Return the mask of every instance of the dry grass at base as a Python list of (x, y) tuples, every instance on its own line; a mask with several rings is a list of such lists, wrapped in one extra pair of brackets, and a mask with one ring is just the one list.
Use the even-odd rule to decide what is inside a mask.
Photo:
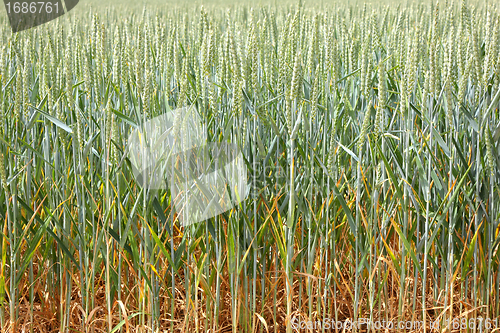
[[(317, 293), (318, 282), (323, 278), (311, 278), (312, 290), (316, 292), (311, 296), (315, 309), (309, 318), (307, 307), (309, 300), (307, 293), (307, 278), (298, 271), (294, 278), (293, 299), (293, 318), (308, 321), (316, 322), (326, 318), (343, 322), (354, 319), (353, 301), (351, 294), (353, 277), (345, 273), (337, 277), (337, 281), (343, 281), (345, 289), (337, 290), (336, 298), (332, 297), (333, 290), (330, 286), (330, 294), (326, 300)], [(29, 288), (26, 275), (21, 284), (21, 293), (18, 322), (3, 328), (2, 332), (24, 332), (45, 333), (60, 332), (60, 310), (67, 300), (63, 299), (61, 304), (60, 295), (55, 291), (48, 291), (43, 289), (48, 270), (44, 270), (34, 285), (33, 320), (30, 316)], [(107, 332), (109, 320), (105, 292), (105, 281), (101, 278), (96, 281), (95, 307), (91, 309), (87, 318), (81, 306), (81, 295), (79, 291), (79, 275), (75, 274), (71, 276), (73, 283), (70, 304), (70, 332)], [(188, 309), (183, 279), (184, 272), (180, 271), (176, 278), (176, 287), (175, 312), (171, 315), (171, 289), (161, 288), (159, 294), (161, 310), (158, 320), (163, 330), (168, 333), (173, 322), (174, 332), (192, 332), (196, 327), (193, 304)], [(269, 332), (286, 332), (286, 277), (283, 271), (278, 271), (279, 279), (275, 279), (276, 269), (267, 273), (265, 284), (277, 289), (276, 304), (270, 296), (264, 305), (258, 298), (257, 312), (265, 321)], [(197, 288), (199, 303), (196, 311), (199, 319), (197, 328), (202, 332), (232, 332), (231, 297), (228, 270), (221, 278), (221, 302), (218, 328), (214, 331), (212, 327), (206, 327), (206, 309), (207, 293), (202, 287)], [(443, 294), (436, 300), (431, 289), (427, 294), (426, 300), (427, 318), (428, 323), (444, 318), (460, 318), (461, 314), (467, 318), (478, 318), (481, 311), (474, 313), (473, 300), (461, 301), (460, 281), (455, 281), (453, 297), (453, 311), (443, 309)], [(388, 303), (382, 304), (380, 313), (376, 305), (372, 317), (374, 321), (418, 321), (423, 320), (412, 309), (413, 304), (407, 302), (404, 307), (404, 315), (398, 317), (399, 291), (399, 276), (390, 270), (387, 281)], [(133, 297), (135, 289), (142, 286), (122, 284), (122, 300), (127, 316), (138, 313), (138, 300)], [(151, 332), (150, 328), (138, 325), (138, 317), (134, 317), (122, 326), (122, 332)], [(112, 326), (116, 327), (124, 318), (122, 309), (117, 301), (115, 296), (111, 311)], [(360, 300), (360, 318), (370, 318), (368, 307), (368, 295), (364, 294)], [(328, 302), (338, 311), (323, 315), (324, 302)], [(415, 281), (409, 276), (406, 280), (408, 289), (412, 294)], [(299, 291), (302, 282), (302, 306), (298, 309)], [(421, 297), (416, 298), (416, 310), (422, 309)], [(266, 331), (265, 327), (260, 319), (256, 316), (252, 319)], [(242, 299), (244, 291), (242, 286), (239, 293), (240, 304), (246, 304)], [(421, 295), (422, 282), (418, 281), (417, 295)], [(273, 322), (273, 306), (276, 307), (277, 322)], [(405, 332), (423, 332), (423, 328), (418, 330), (405, 330)], [(34, 265), (34, 275), (38, 275), (38, 265)], [(239, 310), (244, 318), (245, 310), (242, 305)], [(359, 332), (366, 332), (366, 325), (362, 325)], [(369, 290), (365, 280), (363, 290)], [(135, 275), (132, 267), (128, 266), (128, 270)], [(319, 313), (317, 312), (319, 302), (322, 306)], [(122, 281), (126, 281), (128, 276), (122, 276)], [(239, 285), (243, 286), (243, 274)], [(257, 279), (257, 287), (263, 280)], [(194, 295), (191, 295), (191, 305), (194, 301)], [(433, 332), (432, 327), (428, 324), (428, 329)], [(5, 320), (9, 322), (8, 312)], [(435, 283), (429, 279), (428, 284)], [(213, 287), (211, 292), (216, 293)], [(64, 291), (66, 286), (61, 286)], [(268, 295), (272, 292), (270, 288)]]

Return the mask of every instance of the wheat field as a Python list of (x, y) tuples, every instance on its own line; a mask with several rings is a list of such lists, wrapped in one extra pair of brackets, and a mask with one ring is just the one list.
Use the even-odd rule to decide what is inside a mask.
[[(322, 332), (335, 329), (301, 326), (299, 322), (358, 322), (362, 318), (384, 322), (404, 320), (419, 324), (399, 331), (426, 332), (459, 331), (492, 332), (500, 330), (500, 198), (499, 178), (500, 114), (500, 7), (493, 3), (457, 1), (392, 4), (313, 3), (229, 4), (224, 3), (132, 6), (82, 5), (75, 12), (33, 29), (11, 34), (6, 15), (0, 16), (0, 326), (3, 332)], [(249, 185), (244, 200), (221, 214), (190, 225), (181, 224), (172, 188), (148, 189), (137, 179), (127, 148), (131, 133), (148, 120), (184, 107), (193, 108), (202, 121), (210, 143), (234, 143), (242, 153)], [(371, 325), (354, 325), (347, 332), (384, 331)]]

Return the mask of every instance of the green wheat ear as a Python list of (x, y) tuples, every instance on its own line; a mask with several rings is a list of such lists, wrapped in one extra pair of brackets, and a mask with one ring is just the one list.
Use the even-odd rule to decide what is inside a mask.
[(358, 147), (358, 151), (361, 151), (366, 141), (367, 134), (370, 127), (371, 117), (371, 109), (372, 105), (371, 100), (365, 111), (363, 121), (360, 132), (359, 136)]

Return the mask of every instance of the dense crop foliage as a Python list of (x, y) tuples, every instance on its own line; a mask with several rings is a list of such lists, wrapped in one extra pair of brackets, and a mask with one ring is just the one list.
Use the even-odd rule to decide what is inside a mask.
[[(458, 318), (500, 318), (499, 228), (500, 212), (499, 166), (500, 20), (497, 7), (475, 7), (464, 2), (435, 5), (329, 7), (242, 7), (146, 8), (142, 11), (122, 9), (93, 9), (12, 36), (3, 17), (0, 50), (0, 320), (5, 331), (68, 332), (201, 331), (223, 329), (235, 332), (291, 331), (291, 319), (420, 320), (429, 331), (431, 322)], [(236, 142), (246, 160), (250, 190), (247, 198), (238, 206), (208, 221), (183, 227), (178, 220), (169, 189), (154, 191), (142, 188), (134, 176), (126, 148), (129, 133), (148, 119), (183, 106), (195, 106), (203, 120), (210, 142)]]

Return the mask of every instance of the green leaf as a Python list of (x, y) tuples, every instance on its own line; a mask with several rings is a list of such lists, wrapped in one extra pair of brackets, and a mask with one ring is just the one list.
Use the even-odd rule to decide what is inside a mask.
[(118, 118), (135, 128), (139, 128), (138, 124), (132, 119), (129, 117), (118, 111), (113, 108), (111, 108), (111, 110)]
[(34, 106), (30, 106), (34, 109), (40, 113), (47, 119), (55, 125), (62, 129), (68, 133), (73, 133), (72, 129), (64, 123), (56, 118), (55, 118), (51, 116), (50, 115)]

